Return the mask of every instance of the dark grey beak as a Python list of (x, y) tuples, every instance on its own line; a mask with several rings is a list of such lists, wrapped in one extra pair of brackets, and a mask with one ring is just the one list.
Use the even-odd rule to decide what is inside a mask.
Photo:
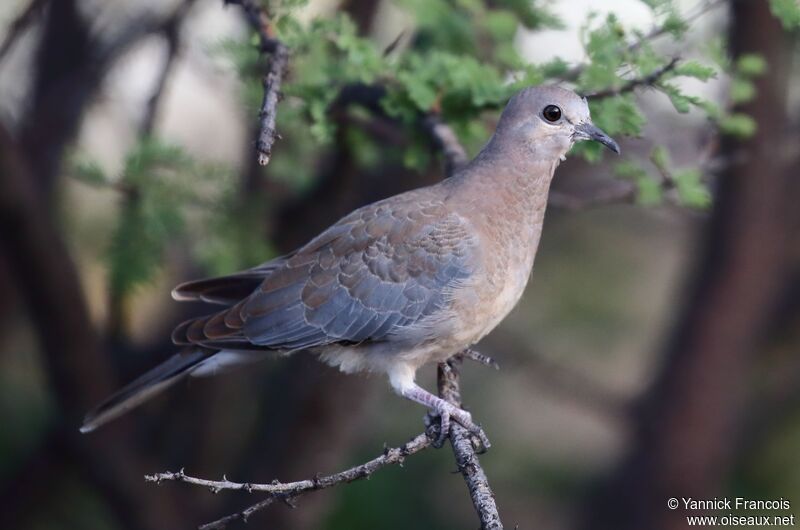
[(600, 129), (590, 122), (587, 122), (576, 125), (574, 137), (577, 140), (593, 140), (602, 144), (617, 154), (620, 154), (620, 148), (617, 142)]

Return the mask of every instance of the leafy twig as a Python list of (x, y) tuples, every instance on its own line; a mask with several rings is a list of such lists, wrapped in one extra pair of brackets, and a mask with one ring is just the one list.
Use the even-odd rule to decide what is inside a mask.
[[(622, 51), (629, 53), (635, 52), (644, 45), (645, 42), (649, 42), (663, 35), (669, 31), (669, 26), (666, 24), (661, 24), (653, 27), (651, 30), (626, 46)], [(693, 12), (687, 14), (685, 18), (687, 25), (692, 23), (713, 9), (725, 3), (725, 0), (705, 0), (698, 5)], [(562, 81), (576, 81), (587, 66), (587, 64), (578, 64), (558, 77)]]
[(259, 164), (263, 166), (268, 164), (271, 157), (273, 144), (278, 136), (275, 127), (277, 110), (283, 78), (288, 67), (289, 51), (285, 44), (276, 37), (269, 17), (264, 9), (254, 0), (222, 0), (226, 4), (236, 4), (242, 8), (250, 25), (259, 35), (261, 53), (270, 54), (270, 60), (262, 80), (264, 92), (259, 115), (260, 127), (256, 145)]
[(586, 95), (587, 98), (594, 99), (600, 99), (620, 95), (634, 90), (639, 87), (646, 86), (653, 86), (666, 74), (675, 69), (681, 59), (677, 56), (672, 58), (669, 62), (645, 76), (633, 78), (628, 80), (622, 85), (616, 88), (610, 88)]

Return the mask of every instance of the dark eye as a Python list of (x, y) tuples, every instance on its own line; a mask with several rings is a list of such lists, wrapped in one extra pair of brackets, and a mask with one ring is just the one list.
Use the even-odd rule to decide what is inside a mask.
[(553, 123), (558, 121), (561, 117), (562, 113), (561, 109), (555, 105), (549, 105), (544, 108), (542, 112), (542, 116), (548, 121)]

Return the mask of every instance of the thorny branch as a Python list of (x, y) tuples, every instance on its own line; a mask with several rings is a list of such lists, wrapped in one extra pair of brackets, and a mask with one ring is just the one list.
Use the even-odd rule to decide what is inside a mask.
[(249, 23), (259, 36), (261, 53), (270, 54), (270, 59), (262, 80), (264, 92), (261, 107), (259, 112), (260, 126), (258, 137), (256, 141), (256, 149), (258, 157), (258, 163), (263, 166), (269, 163), (275, 139), (280, 137), (277, 133), (275, 128), (277, 112), (277, 105), (281, 96), (281, 87), (285, 73), (288, 67), (289, 51), (285, 44), (276, 37), (269, 17), (265, 10), (254, 0), (222, 0), (226, 4), (235, 4), (240, 6), (245, 13)]
[(400, 447), (386, 448), (383, 454), (369, 461), (337, 473), (294, 482), (282, 483), (276, 481), (268, 484), (257, 484), (233, 482), (224, 478), (220, 481), (207, 480), (186, 475), (183, 471), (160, 473), (144, 477), (147, 481), (159, 483), (165, 481), (177, 481), (209, 488), (214, 493), (225, 490), (256, 492), (264, 492), (268, 494), (267, 498), (241, 511), (200, 527), (204, 530), (225, 528), (228, 523), (240, 519), (246, 522), (252, 514), (268, 506), (276, 500), (289, 501), (305, 493), (326, 489), (330, 487), (368, 477), (384, 467), (395, 464), (402, 465), (405, 458), (423, 450), (430, 446), (433, 440), (424, 431)]

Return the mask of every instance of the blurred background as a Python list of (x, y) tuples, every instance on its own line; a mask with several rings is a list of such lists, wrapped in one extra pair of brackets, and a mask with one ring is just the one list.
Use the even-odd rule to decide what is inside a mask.
[[(292, 55), (278, 110), (278, 133), (270, 165), (258, 166), (254, 151), (264, 61), (241, 9), (220, 1), (6, 0), (0, 7), (0, 426), (0, 527), (11, 529), (169, 529), (195, 527), (254, 503), (259, 497), (174, 484), (145, 484), (143, 474), (182, 468), (196, 476), (254, 482), (291, 481), (339, 471), (401, 444), (422, 430), (422, 409), (395, 396), (382, 376), (345, 376), (303, 354), (211, 379), (193, 379), (91, 435), (78, 435), (82, 415), (109, 393), (171, 354), (170, 329), (204, 309), (171, 301), (170, 289), (180, 281), (247, 268), (294, 248), (355, 207), (442, 178), (441, 157), (416, 119), (432, 111), (452, 125), (472, 156), (488, 138), (504, 100), (521, 85), (560, 81), (591, 95), (594, 120), (620, 140), (625, 160), (602, 159), (591, 149), (577, 152), (559, 167), (533, 278), (519, 307), (477, 349), (499, 360), (500, 372), (467, 363), (462, 375), (463, 400), (494, 443), (482, 460), (506, 527), (553, 529), (661, 529), (686, 527), (685, 513), (666, 509), (668, 497), (788, 498), (800, 514), (800, 236), (798, 41), (800, 7), (795, 0), (576, 1), (322, 0), (276, 2), (266, 7)], [(279, 529), (474, 528), (479, 525), (448, 447), (423, 452), (366, 480), (303, 496), (294, 509), (279, 503), (255, 515), (248, 526)], [(353, 83), (387, 85), (391, 90), (382, 105), (335, 107), (338, 90)], [(435, 388), (435, 366), (421, 372), (422, 386)], [(674, 56), (681, 61), (659, 73)]]

